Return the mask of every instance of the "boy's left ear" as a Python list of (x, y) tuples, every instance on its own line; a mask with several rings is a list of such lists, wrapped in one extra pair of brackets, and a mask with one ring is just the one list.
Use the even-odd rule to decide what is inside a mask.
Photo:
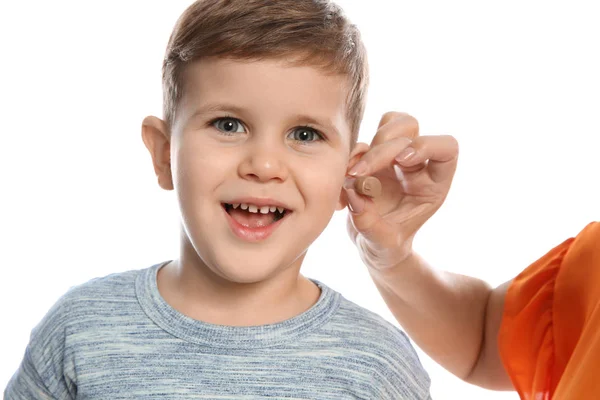
[[(349, 156), (349, 160), (347, 168), (347, 171), (351, 169), (361, 158), (370, 148), (368, 144), (360, 142), (355, 145)], [(337, 211), (341, 210), (347, 207), (348, 203), (347, 197), (344, 189), (342, 187), (336, 208)]]

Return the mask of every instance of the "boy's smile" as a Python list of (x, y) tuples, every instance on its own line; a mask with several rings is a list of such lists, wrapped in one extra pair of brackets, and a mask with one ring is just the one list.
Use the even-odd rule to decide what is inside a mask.
[(170, 167), (163, 170), (172, 177), (172, 186), (176, 192), (182, 216), (183, 233), (179, 275), (182, 281), (192, 279), (208, 293), (213, 292), (203, 285), (210, 284), (219, 286), (219, 296), (227, 297), (225, 285), (242, 299), (241, 285), (269, 288), (270, 296), (285, 296), (285, 291), (293, 292), (298, 280), (300, 265), (309, 246), (323, 231), (335, 211), (345, 206), (341, 193), (351, 152), (351, 134), (346, 115), (347, 82), (344, 77), (327, 75), (314, 67), (289, 65), (277, 60), (245, 61), (212, 58), (201, 60), (188, 66), (184, 74), (185, 87), (183, 97), (178, 106), (168, 143), (160, 147), (165, 160), (170, 159)]
[(228, 217), (227, 219), (234, 234), (243, 240), (252, 241), (258, 241), (266, 239), (282, 222), (285, 217), (289, 217), (292, 211), (282, 204), (272, 199), (244, 198), (237, 199), (230, 203), (223, 203), (223, 208)]

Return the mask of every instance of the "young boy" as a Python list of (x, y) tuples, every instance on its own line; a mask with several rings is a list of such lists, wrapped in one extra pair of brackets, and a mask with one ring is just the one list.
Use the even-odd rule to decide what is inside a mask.
[[(404, 333), (381, 317), (354, 304), (320, 282), (302, 276), (299, 271), (309, 245), (321, 234), (335, 210), (340, 210), (359, 198), (353, 189), (344, 189), (347, 171), (370, 147), (355, 143), (363, 113), (368, 79), (366, 55), (358, 32), (332, 2), (312, 0), (199, 0), (187, 9), (174, 27), (163, 64), (164, 118), (146, 117), (142, 127), (143, 140), (150, 153), (160, 187), (176, 192), (181, 214), (181, 242), (179, 258), (147, 268), (96, 279), (70, 290), (54, 306), (33, 331), (21, 365), (6, 388), (5, 399), (89, 399), (190, 398), (250, 399), (266, 397), (304, 399), (429, 399), (429, 379)], [(395, 136), (393, 124), (384, 119), (378, 140), (386, 142), (387, 155), (401, 153), (411, 140)], [(386, 115), (396, 121), (398, 115)]]

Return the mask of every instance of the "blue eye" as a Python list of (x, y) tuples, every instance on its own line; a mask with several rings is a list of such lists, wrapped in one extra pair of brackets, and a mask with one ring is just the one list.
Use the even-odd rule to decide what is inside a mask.
[(211, 122), (213, 126), (224, 133), (228, 134), (239, 133), (243, 133), (246, 131), (240, 121), (234, 118), (219, 118)]
[(315, 129), (306, 126), (302, 127), (297, 127), (295, 130), (291, 132), (292, 139), (299, 142), (311, 142), (320, 140), (324, 140), (323, 139), (322, 135), (318, 133)]

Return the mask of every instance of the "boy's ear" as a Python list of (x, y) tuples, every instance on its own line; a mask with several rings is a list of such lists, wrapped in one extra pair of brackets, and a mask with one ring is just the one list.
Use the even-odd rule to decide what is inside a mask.
[[(359, 142), (355, 146), (351, 152), (349, 158), (347, 169), (348, 170), (354, 166), (369, 149), (369, 145), (365, 143)], [(336, 209), (338, 211), (344, 209), (348, 204), (348, 202), (345, 191), (342, 187), (340, 194), (338, 202)]]
[(170, 132), (166, 123), (162, 120), (153, 116), (147, 116), (142, 123), (142, 139), (151, 156), (156, 176), (160, 187), (166, 190), (173, 190), (174, 186), (171, 170), (170, 149)]

